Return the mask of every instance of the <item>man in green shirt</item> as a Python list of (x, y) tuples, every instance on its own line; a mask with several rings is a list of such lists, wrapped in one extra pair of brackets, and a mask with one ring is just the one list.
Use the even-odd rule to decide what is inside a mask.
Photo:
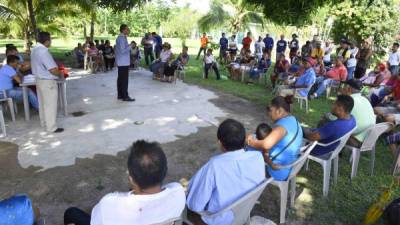
[(360, 92), (362, 88), (361, 82), (356, 80), (349, 80), (345, 83), (348, 85), (342, 89), (341, 93), (346, 95), (350, 95), (354, 101), (354, 105), (353, 109), (351, 113), (354, 117), (356, 121), (357, 127), (350, 139), (348, 144), (358, 147), (363, 143), (367, 135), (367, 129), (376, 123), (376, 117), (373, 108), (371, 104), (366, 97), (362, 96)]

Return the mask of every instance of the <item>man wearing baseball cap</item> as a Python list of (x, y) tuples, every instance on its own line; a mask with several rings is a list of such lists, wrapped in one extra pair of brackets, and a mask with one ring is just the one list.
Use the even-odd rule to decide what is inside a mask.
[[(313, 84), (315, 83), (316, 79), (316, 75), (314, 70), (313, 67), (316, 63), (315, 60), (310, 57), (306, 58), (303, 58), (302, 60), (304, 67), (304, 72), (293, 84), (287, 85), (283, 85), (279, 86), (277, 92), (279, 96), (281, 96), (285, 97), (291, 95), (299, 95), (303, 97), (308, 96), (308, 93)], [(303, 89), (297, 91), (294, 89)]]
[(346, 86), (340, 90), (343, 95), (348, 95), (352, 97), (354, 101), (354, 106), (351, 112), (356, 121), (357, 129), (353, 133), (348, 143), (353, 146), (358, 147), (363, 143), (368, 133), (367, 129), (375, 124), (376, 118), (373, 108), (371, 104), (367, 98), (361, 95), (362, 83), (358, 80), (353, 79), (345, 82)]

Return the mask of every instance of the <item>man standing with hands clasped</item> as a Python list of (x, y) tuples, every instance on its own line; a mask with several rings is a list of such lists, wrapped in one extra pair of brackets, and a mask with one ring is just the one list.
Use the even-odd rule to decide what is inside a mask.
[(64, 79), (63, 74), (59, 70), (57, 65), (50, 53), (48, 49), (51, 44), (51, 38), (49, 32), (40, 32), (38, 35), (38, 41), (36, 45), (33, 49), (31, 53), (31, 66), (33, 75), (35, 75), (36, 79), (36, 83), (38, 92), (39, 106), (39, 113), (41, 120), (41, 125), (46, 128), (46, 131), (49, 132), (59, 133), (65, 130), (62, 128), (57, 128), (56, 124), (58, 92), (57, 79)]
[(125, 24), (120, 25), (120, 34), (116, 40), (115, 54), (116, 62), (118, 69), (117, 89), (118, 91), (118, 99), (124, 101), (130, 102), (136, 100), (129, 97), (128, 92), (129, 74), (130, 58), (130, 54), (131, 46), (132, 45), (128, 44), (127, 36), (129, 33), (129, 27)]

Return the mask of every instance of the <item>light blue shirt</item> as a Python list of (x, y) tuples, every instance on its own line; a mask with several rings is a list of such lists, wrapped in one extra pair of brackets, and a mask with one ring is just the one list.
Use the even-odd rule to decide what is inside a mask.
[(0, 91), (3, 90), (9, 90), (13, 88), (13, 82), (12, 82), (14, 75), (15, 77), (17, 73), (15, 69), (9, 65), (8, 64), (4, 64), (0, 70)]
[(130, 52), (131, 48), (128, 42), (126, 35), (125, 35), (121, 33), (116, 40), (115, 53), (115, 58), (117, 66), (129, 66), (130, 64)]
[[(191, 180), (188, 189), (187, 205), (189, 209), (195, 212), (201, 212), (206, 211), (213, 213), (220, 211), (234, 202), (260, 184), (265, 178), (265, 164), (261, 152), (251, 151), (246, 152), (242, 149), (240, 150), (228, 152), (212, 157), (209, 162), (200, 169)], [(229, 211), (221, 216), (212, 218), (208, 217), (202, 217), (203, 221), (210, 225), (230, 225), (234, 219), (233, 212)]]
[(295, 84), (298, 85), (307, 85), (307, 90), (300, 90), (299, 93), (302, 97), (307, 96), (309, 91), (316, 80), (316, 75), (314, 70), (311, 66), (311, 68), (307, 69), (297, 80)]
[[(294, 116), (288, 116), (281, 119), (276, 122), (274, 126), (279, 126), (284, 128), (286, 130), (287, 134), (271, 149), (269, 154), (271, 159), (274, 158), (273, 163), (279, 165), (288, 165), (292, 163), (299, 157), (300, 149), (302, 144), (303, 138), (303, 134), (302, 129)], [(268, 166), (267, 169), (268, 173), (276, 180), (286, 180), (291, 172), (291, 169), (285, 169), (275, 170)], [(297, 131), (297, 137), (295, 135)], [(290, 142), (293, 140), (292, 144)], [(287, 145), (288, 147), (284, 149)]]

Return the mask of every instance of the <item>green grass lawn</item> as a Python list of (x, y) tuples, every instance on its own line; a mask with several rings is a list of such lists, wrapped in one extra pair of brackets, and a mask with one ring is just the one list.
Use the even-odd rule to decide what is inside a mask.
[[(377, 145), (375, 169), (374, 176), (370, 176), (370, 155), (367, 153), (361, 155), (358, 174), (351, 182), (349, 178), (351, 169), (349, 161), (349, 153), (339, 160), (339, 176), (337, 186), (331, 183), (329, 197), (325, 198), (322, 197), (322, 167), (315, 163), (310, 162), (310, 169), (308, 172), (302, 171), (298, 178), (298, 189), (303, 191), (303, 197), (296, 202), (296, 210), (292, 210), (288, 216), (294, 219), (298, 216), (314, 222), (314, 224), (328, 225), (335, 224), (335, 220), (343, 223), (352, 225), (361, 224), (368, 207), (375, 202), (384, 188), (389, 186), (393, 179), (389, 172), (392, 165), (393, 159), (389, 151), (388, 147), (380, 141)], [(271, 88), (263, 84), (247, 85), (236, 81), (226, 80), (216, 81), (212, 74), (208, 80), (202, 79), (202, 74), (201, 61), (194, 59), (198, 49), (198, 41), (190, 39), (187, 43), (191, 57), (189, 64), (186, 68), (186, 80), (185, 82), (228, 93), (244, 98), (256, 104), (265, 105), (272, 99)], [(304, 110), (300, 110), (297, 103), (294, 104), (294, 110), (293, 114), (304, 124), (312, 127), (315, 126), (322, 113), (329, 111), (333, 99), (328, 100), (323, 97), (319, 99), (310, 102), (310, 111), (307, 115)], [(63, 60), (67, 64), (74, 61), (70, 57), (66, 57), (65, 53), (72, 50), (78, 41), (83, 41), (76, 38), (72, 38), (67, 40), (55, 39), (51, 51), (57, 59)], [(172, 44), (173, 52), (177, 53), (180, 52), (181, 42), (177, 39), (165, 39)], [(6, 40), (0, 40), (0, 51), (4, 53), (4, 45), (11, 42), (22, 48), (22, 41)], [(400, 197), (400, 191), (398, 188), (392, 197)], [(222, 74), (226, 75), (228, 71), (221, 69)], [(141, 38), (135, 38), (136, 42)], [(114, 41), (115, 37), (109, 39)], [(379, 224), (383, 224), (381, 220)]]

